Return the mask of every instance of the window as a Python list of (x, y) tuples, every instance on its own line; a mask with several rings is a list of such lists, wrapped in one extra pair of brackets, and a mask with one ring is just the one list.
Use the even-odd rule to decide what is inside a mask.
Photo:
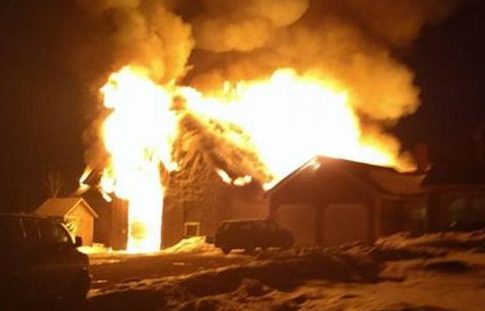
[(199, 236), (200, 234), (200, 223), (198, 222), (186, 222), (184, 225), (184, 236), (187, 237)]

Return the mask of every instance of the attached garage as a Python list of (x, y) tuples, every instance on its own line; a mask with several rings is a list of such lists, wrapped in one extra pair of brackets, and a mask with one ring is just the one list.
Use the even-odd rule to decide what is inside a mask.
[(369, 209), (364, 204), (330, 204), (325, 210), (323, 217), (321, 231), (321, 239), (325, 245), (333, 246), (355, 241), (370, 241), (370, 230)]
[(308, 246), (316, 244), (316, 218), (314, 206), (309, 204), (283, 204), (275, 213), (274, 218), (278, 223), (292, 232), (295, 242), (295, 246)]
[(373, 242), (379, 235), (388, 234), (409, 228), (413, 228), (413, 223), (421, 222), (425, 219), (414, 219), (419, 216), (427, 217), (417, 209), (426, 208), (427, 196), (420, 184), (425, 175), (417, 174), (403, 174), (389, 168), (360, 163), (346, 160), (323, 157), (316, 157), (285, 178), (267, 192), (270, 202), (270, 217), (292, 232), (297, 246), (321, 245), (332, 246), (355, 241), (366, 242)]

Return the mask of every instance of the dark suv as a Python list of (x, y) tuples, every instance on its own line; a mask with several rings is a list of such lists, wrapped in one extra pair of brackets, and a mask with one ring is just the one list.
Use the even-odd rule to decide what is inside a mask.
[(248, 252), (253, 252), (257, 247), (264, 249), (270, 247), (288, 248), (292, 246), (294, 241), (292, 234), (287, 230), (282, 228), (275, 222), (271, 220), (261, 219), (249, 219), (245, 220), (232, 220), (222, 222), (216, 232), (214, 239), (215, 246), (221, 248), (226, 255), (233, 249), (244, 249)]
[(91, 280), (88, 270), (89, 263), (88, 256), (75, 249), (83, 243), (79, 237), (74, 240), (62, 223), (56, 219), (20, 214), (0, 214), (0, 310), (18, 308), (19, 303), (32, 303), (51, 299), (80, 302), (84, 300), (90, 287)]

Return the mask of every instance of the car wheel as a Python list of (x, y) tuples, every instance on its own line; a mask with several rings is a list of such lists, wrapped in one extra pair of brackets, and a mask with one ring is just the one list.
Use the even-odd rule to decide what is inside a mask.
[(64, 300), (69, 302), (78, 303), (82, 303), (87, 300), (86, 299), (87, 293), (89, 291), (90, 285), (90, 276), (85, 273), (80, 273), (76, 281), (64, 295)]

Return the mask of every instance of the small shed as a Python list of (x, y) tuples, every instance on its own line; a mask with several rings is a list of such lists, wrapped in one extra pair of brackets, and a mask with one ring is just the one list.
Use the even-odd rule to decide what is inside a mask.
[(44, 216), (58, 217), (67, 222), (68, 228), (74, 236), (78, 236), (82, 237), (84, 245), (92, 245), (93, 241), (94, 219), (98, 217), (97, 213), (94, 210), (84, 199), (76, 197), (70, 197), (66, 198), (49, 198), (33, 213)]
[(352, 161), (319, 156), (314, 158), (282, 180), (266, 193), (270, 201), (270, 218), (274, 219), (293, 233), (296, 246), (324, 245), (329, 246), (355, 241), (372, 242), (379, 236), (405, 230), (410, 231), (426, 231), (427, 195), (421, 184), (425, 174), (406, 174), (400, 173), (391, 168), (360, 163)]

